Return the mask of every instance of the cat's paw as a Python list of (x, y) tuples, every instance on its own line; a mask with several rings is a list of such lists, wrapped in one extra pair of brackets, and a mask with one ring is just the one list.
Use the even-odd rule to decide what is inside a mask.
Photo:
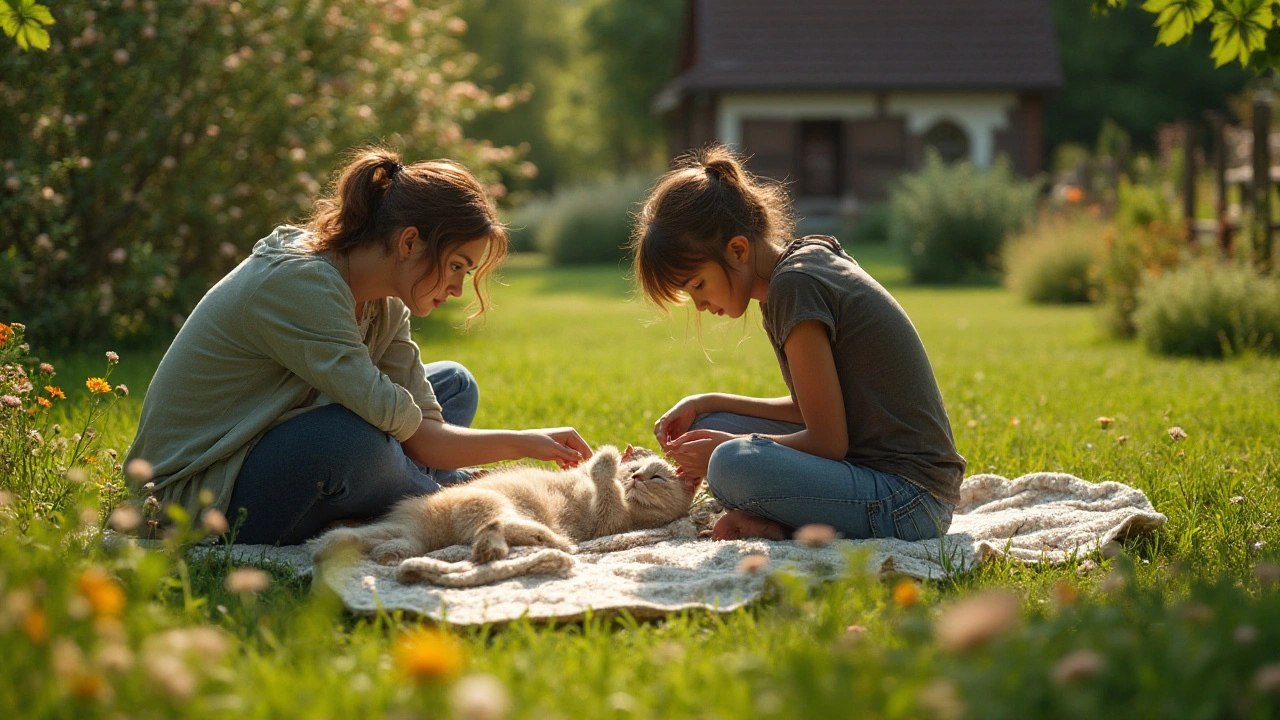
[(557, 533), (547, 530), (534, 530), (532, 536), (533, 544), (545, 547), (557, 549), (566, 552), (571, 552), (573, 547), (571, 543)]
[(403, 539), (392, 539), (377, 546), (370, 552), (370, 557), (374, 562), (384, 565), (391, 565), (406, 559), (420, 554), (416, 545)]
[(478, 535), (472, 546), (473, 563), (482, 564), (504, 559), (509, 555), (509, 546), (500, 533)]

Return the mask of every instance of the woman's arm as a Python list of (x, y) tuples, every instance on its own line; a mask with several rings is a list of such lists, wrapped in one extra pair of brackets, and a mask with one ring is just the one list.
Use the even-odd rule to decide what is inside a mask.
[(414, 435), (401, 442), (406, 454), (418, 463), (434, 468), (450, 470), (472, 465), (527, 458), (556, 462), (563, 467), (575, 465), (592, 454), (592, 450), (573, 428), (554, 428), (518, 431), (475, 429), (424, 419)]
[(814, 455), (834, 460), (843, 460), (848, 450), (848, 433), (842, 392), (826, 327), (820, 320), (805, 320), (795, 325), (784, 343), (784, 349), (790, 369), (800, 421), (806, 428), (793, 434), (767, 436), (781, 444)]

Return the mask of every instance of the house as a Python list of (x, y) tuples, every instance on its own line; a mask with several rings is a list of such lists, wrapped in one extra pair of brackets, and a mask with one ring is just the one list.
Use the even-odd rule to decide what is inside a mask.
[(1004, 153), (1021, 174), (1035, 174), (1043, 168), (1043, 98), (1063, 82), (1048, 0), (745, 0), (687, 0), (677, 75), (654, 99), (653, 108), (667, 119), (672, 156), (717, 139), (747, 153), (753, 172), (789, 181), (800, 208), (845, 207), (884, 198), (891, 179), (919, 166), (931, 146), (946, 160), (967, 159), (983, 167)]

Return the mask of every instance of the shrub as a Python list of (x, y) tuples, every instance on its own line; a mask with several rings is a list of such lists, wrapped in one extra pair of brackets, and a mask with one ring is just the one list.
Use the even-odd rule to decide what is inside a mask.
[(1100, 298), (1103, 243), (1106, 227), (1100, 222), (1079, 217), (1071, 219), (1057, 217), (1043, 219), (1032, 232), (1010, 245), (1005, 253), (1006, 283), (1028, 301), (1036, 303), (1075, 303), (1092, 302)]
[(851, 244), (860, 245), (885, 243), (889, 240), (891, 210), (888, 202), (878, 202), (863, 207), (849, 229), (848, 239)]
[(621, 179), (598, 184), (574, 187), (558, 192), (553, 197), (536, 238), (538, 248), (549, 256), (553, 264), (560, 265), (598, 263), (616, 263), (628, 256), (627, 248), (632, 214), (652, 182), (652, 178), (634, 175)]
[(460, 49), (457, 36), (466, 24), (438, 9), (414, 9), (407, 3), (276, 1), (151, 0), (123, 3), (74, 0), (53, 5), (52, 45), (47, 52), (24, 52), (11, 42), (0, 46), (0, 132), (0, 277), (5, 277), (0, 317), (22, 317), (41, 331), (40, 345), (59, 341), (69, 346), (93, 337), (125, 338), (171, 327), (212, 282), (276, 224), (303, 215), (342, 151), (380, 139), (414, 159), (447, 156), (463, 162), (502, 193), (497, 168), (514, 168), (518, 150), (465, 139), (459, 123), (493, 107), (510, 107), (515, 96), (492, 96), (467, 80), (477, 63)]
[(987, 170), (977, 170), (968, 161), (947, 165), (934, 153), (930, 153), (922, 170), (899, 180), (891, 191), (889, 236), (904, 252), (910, 276), (913, 281), (925, 283), (951, 283), (990, 276), (1000, 268), (1002, 246), (1008, 236), (1022, 230), (1030, 220), (1034, 211), (1039, 183), (1015, 178), (1008, 162), (1003, 158)]
[(537, 250), (537, 240), (541, 227), (546, 220), (551, 207), (551, 201), (546, 198), (535, 198), (513, 209), (503, 211), (504, 220), (509, 228), (510, 248), (512, 252), (532, 252)]
[(1280, 331), (1280, 280), (1260, 276), (1249, 266), (1203, 262), (1196, 262), (1146, 282), (1139, 288), (1134, 318), (1138, 335), (1152, 352), (1168, 355), (1210, 357), (1228, 356), (1247, 351), (1276, 352)]
[(1137, 291), (1144, 281), (1155, 278), (1180, 265), (1189, 253), (1187, 242), (1175, 219), (1171, 205), (1156, 189), (1122, 180), (1118, 189), (1118, 204), (1114, 229), (1105, 233), (1102, 272), (1103, 290), (1106, 300), (1103, 318), (1109, 332), (1116, 337), (1132, 337), (1135, 333), (1133, 314), (1137, 306)]

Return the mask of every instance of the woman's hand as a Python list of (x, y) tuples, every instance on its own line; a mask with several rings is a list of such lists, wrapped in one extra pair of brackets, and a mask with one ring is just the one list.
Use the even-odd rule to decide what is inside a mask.
[(694, 395), (684, 398), (669, 410), (655, 423), (654, 434), (660, 446), (664, 451), (668, 451), (676, 438), (688, 432), (698, 414), (696, 403), (698, 396)]
[(703, 429), (683, 433), (668, 444), (665, 451), (679, 467), (680, 475), (691, 480), (705, 477), (711, 454), (719, 445), (738, 436), (727, 432)]
[(555, 462), (561, 468), (575, 467), (594, 453), (573, 427), (534, 429), (520, 431), (523, 439), (522, 451), (523, 457)]

